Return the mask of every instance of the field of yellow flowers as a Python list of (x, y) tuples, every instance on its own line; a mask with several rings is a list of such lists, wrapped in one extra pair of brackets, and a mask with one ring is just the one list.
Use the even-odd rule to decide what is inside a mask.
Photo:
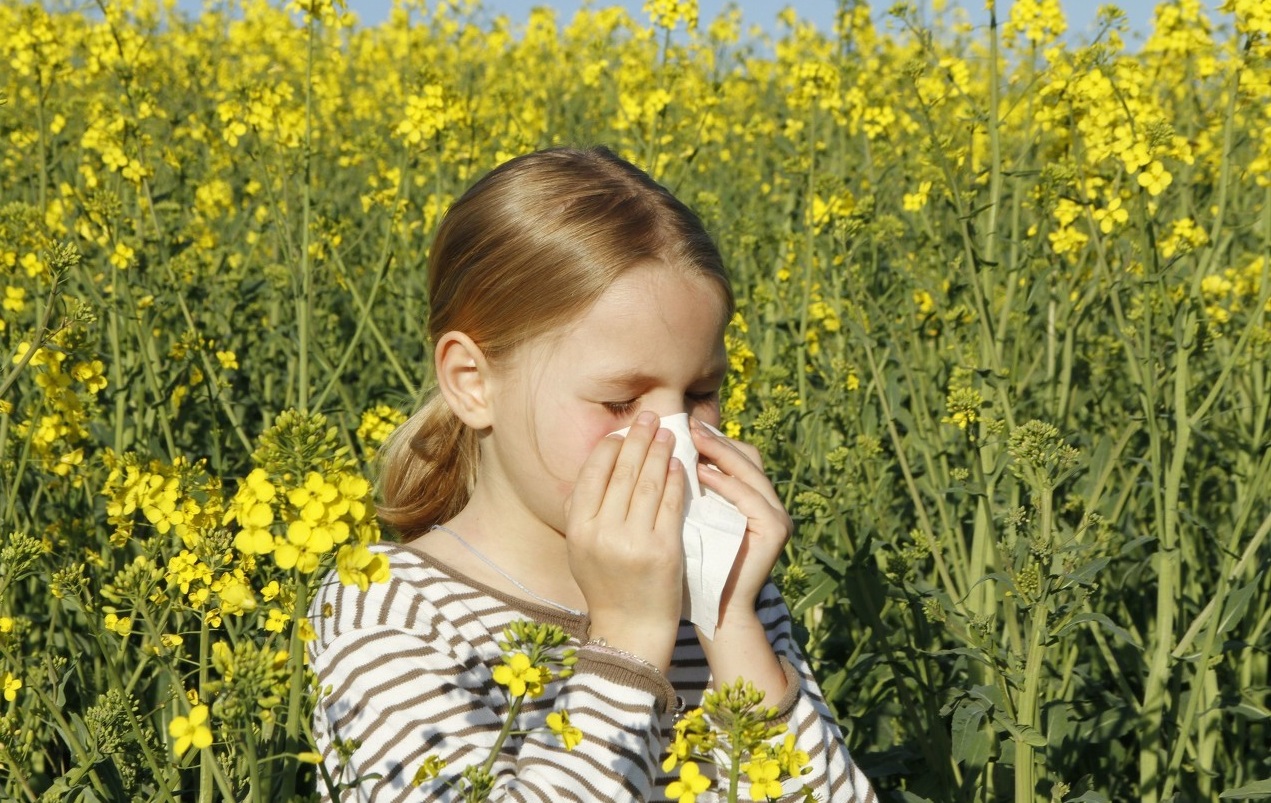
[(843, 0), (833, 33), (786, 13), (757, 35), (735, 13), (698, 22), (694, 2), (649, 2), (645, 19), (603, 7), (564, 20), (540, 9), (516, 27), (468, 2), (403, 0), (380, 26), (359, 27), (331, 0), (297, 0), (286, 10), (251, 0), (189, 20), (153, 0), (101, 0), (93, 13), (51, 12), (38, 0), (0, 0), (0, 345), (6, 358), (0, 368), (0, 799), (31, 801), (311, 800), (323, 778), (313, 763), (303, 646), (311, 586), (332, 567), (350, 584), (379, 581), (372, 486), (374, 450), (429, 382), (423, 263), (440, 212), (477, 175), (509, 156), (552, 143), (608, 143), (649, 170), (704, 215), (734, 272), (741, 307), (729, 334), (728, 431), (759, 445), (800, 529), (778, 576), (855, 756), (892, 801), (1183, 801), (1271, 798), (1271, 359), (1271, 4), (1229, 0), (1214, 14), (1195, 0), (1162, 2), (1144, 45), (1132, 51), (1110, 9), (1093, 44), (1068, 44), (1057, 0), (1016, 0), (986, 27), (935, 27), (902, 2), (880, 23), (864, 0)]

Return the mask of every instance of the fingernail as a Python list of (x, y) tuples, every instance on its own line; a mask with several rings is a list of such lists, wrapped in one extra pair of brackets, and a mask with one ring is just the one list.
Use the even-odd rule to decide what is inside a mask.
[(663, 442), (670, 440), (672, 438), (672, 434), (670, 430), (663, 428), (659, 428), (655, 434), (655, 440)]
[(656, 415), (650, 411), (643, 411), (638, 415), (637, 420), (638, 423), (646, 425), (650, 425), (657, 421)]

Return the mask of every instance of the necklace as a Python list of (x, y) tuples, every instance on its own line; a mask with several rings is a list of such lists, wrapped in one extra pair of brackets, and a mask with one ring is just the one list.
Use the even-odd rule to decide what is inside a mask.
[(476, 557), (527, 595), (537, 601), (548, 606), (575, 616), (585, 616), (584, 612), (568, 607), (538, 594), (527, 587), (464, 539), (455, 531), (442, 525), (434, 524), (430, 529), (445, 532), (451, 536)]

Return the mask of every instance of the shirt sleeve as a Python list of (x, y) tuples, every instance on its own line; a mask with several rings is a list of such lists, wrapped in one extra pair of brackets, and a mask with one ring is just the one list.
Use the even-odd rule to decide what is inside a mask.
[[(319, 784), (324, 801), (461, 801), (458, 772), (489, 757), (510, 707), (506, 688), (494, 683), (489, 655), (483, 656), (447, 618), (429, 612), (419, 596), (406, 593), (392, 581), (364, 592), (327, 582), (310, 610), (329, 613), (309, 654), (319, 690), (313, 732), (327, 771), (343, 787), (334, 798)], [(655, 679), (640, 678), (641, 669), (604, 656), (589, 658), (582, 651), (573, 676), (546, 684), (543, 695), (524, 704), (516, 728), (530, 734), (509, 736), (492, 767), (491, 801), (644, 801), (652, 798), (661, 743), (657, 728), (665, 697)], [(548, 714), (566, 708), (571, 724), (583, 733), (582, 741), (569, 751), (545, 725)], [(415, 774), (430, 755), (447, 762), (439, 776), (414, 785)]]
[(806, 660), (793, 635), (791, 614), (775, 585), (770, 581), (763, 589), (757, 602), (757, 613), (764, 625), (774, 650), (787, 675), (787, 692), (777, 704), (779, 718), (784, 719), (795, 739), (795, 747), (809, 756), (808, 770), (801, 776), (783, 782), (783, 800), (802, 800), (801, 791), (805, 786), (811, 789), (819, 800), (849, 803), (875, 803), (877, 796), (867, 778), (851, 758), (840, 729), (814, 678)]

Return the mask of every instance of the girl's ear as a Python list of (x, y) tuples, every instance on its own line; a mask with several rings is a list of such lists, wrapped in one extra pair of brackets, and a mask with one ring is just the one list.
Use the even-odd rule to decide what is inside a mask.
[(436, 375), (440, 392), (455, 415), (467, 426), (477, 431), (487, 429), (492, 423), (488, 394), (490, 368), (481, 350), (469, 336), (461, 332), (451, 331), (442, 336), (437, 342), (434, 356)]

